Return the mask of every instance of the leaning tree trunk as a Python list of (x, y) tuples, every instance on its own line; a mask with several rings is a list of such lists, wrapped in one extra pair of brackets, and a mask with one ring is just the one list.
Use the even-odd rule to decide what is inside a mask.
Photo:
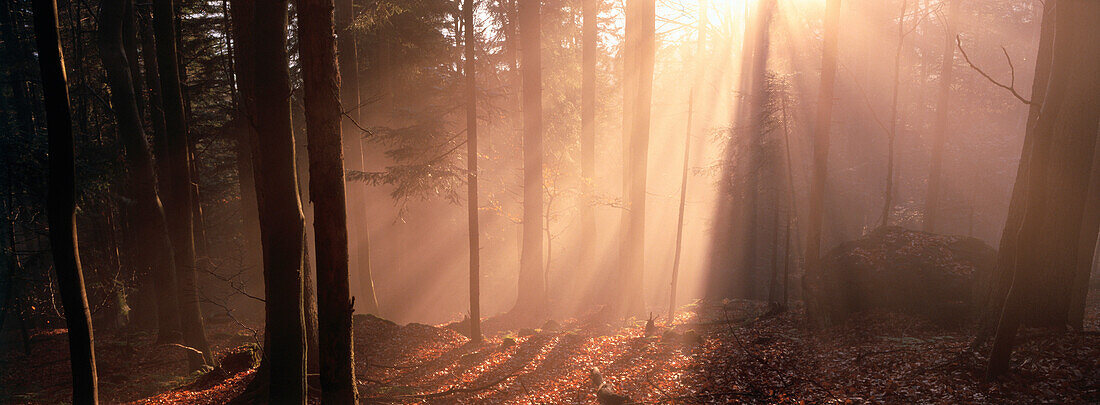
[(255, 82), (265, 84), (256, 88), (255, 108), (257, 117), (264, 117), (256, 122), (256, 134), (264, 134), (262, 141), (253, 138), (255, 167), (258, 174), (257, 193), (264, 261), (267, 345), (265, 355), (268, 362), (269, 398), (286, 403), (306, 403), (306, 345), (303, 300), (303, 258), (304, 220), (299, 201), (295, 167), (295, 153), (290, 104), (291, 91), (286, 44), (287, 32), (287, 0), (267, 0), (256, 3), (254, 25)]
[(1041, 315), (1045, 326), (1064, 327), (1068, 321), (1071, 291), (1077, 266), (1077, 258), (1100, 118), (1100, 100), (1095, 97), (1100, 91), (1100, 49), (1088, 40), (1100, 36), (1100, 27), (1094, 23), (1100, 19), (1100, 4), (1090, 0), (1059, 0), (1050, 74), (1046, 95), (1032, 134), (1035, 138), (1030, 165), (1026, 178), (1028, 188), (1015, 252), (1015, 273), (1002, 311), (990, 357), (987, 377), (996, 377), (1007, 371), (1016, 332), (1025, 315)]
[[(824, 40), (822, 56), (822, 68), (816, 116), (813, 132), (814, 136), (813, 153), (813, 169), (810, 189), (805, 260), (805, 273), (820, 272), (821, 233), (823, 225), (825, 188), (828, 168), (828, 160), (835, 80), (837, 68), (837, 61), (841, 0), (826, 0), (826, 8), (824, 22)], [(815, 319), (816, 315), (810, 311), (814, 298), (807, 291), (803, 282), (804, 298), (807, 302), (807, 318), (816, 324), (820, 324), (820, 319)]]
[(174, 25), (175, 8), (173, 0), (153, 0), (154, 25), (163, 110), (166, 126), (165, 153), (168, 179), (166, 188), (168, 224), (174, 249), (179, 292), (180, 322), (185, 344), (199, 351), (201, 355), (189, 352), (189, 364), (192, 370), (213, 362), (212, 353), (206, 339), (198, 294), (193, 233), (191, 180), (182, 92), (177, 57), (176, 35)]
[[(1055, 22), (1054, 18), (1056, 1), (1047, 1), (1044, 5), (1040, 36), (1028, 115), (1023, 146), (1012, 193), (1005, 225), (999, 245), (997, 261), (994, 273), (991, 278), (986, 298), (982, 301), (983, 307), (980, 315), (978, 331), (970, 349), (975, 351), (986, 342), (993, 332), (1001, 315), (1008, 292), (1016, 273), (1015, 253), (1018, 245), (1019, 229), (1023, 219), (1025, 205), (1029, 194), (1027, 178), (1031, 166), (1032, 156), (1036, 141), (1034, 133), (1041, 109), (1045, 102), (1047, 89), (1050, 79)], [(1023, 321), (1027, 324), (1029, 317), (1025, 316)]]
[(340, 76), (337, 72), (332, 0), (298, 0), (300, 47), (304, 88), (304, 101), (309, 155), (309, 193), (316, 212), (326, 214), (315, 217), (314, 228), (316, 258), (319, 354), (322, 402), (328, 404), (356, 404), (358, 396), (354, 374), (354, 364), (352, 318), (353, 311), (349, 283), (347, 229), (341, 130)]
[(948, 130), (948, 118), (950, 95), (950, 89), (953, 79), (956, 23), (959, 7), (961, 0), (949, 0), (948, 11), (945, 22), (946, 28), (944, 43), (937, 103), (933, 137), (933, 147), (931, 159), (923, 227), (925, 232), (936, 232), (936, 222), (938, 218), (943, 181), (942, 164)]
[(119, 136), (125, 149), (127, 166), (133, 189), (129, 192), (135, 199), (134, 209), (140, 254), (149, 262), (140, 264), (152, 272), (158, 295), (160, 334), (158, 341), (165, 342), (176, 341), (179, 330), (178, 304), (176, 300), (174, 258), (165, 214), (159, 196), (152, 158), (141, 121), (130, 63), (123, 46), (124, 7), (127, 0), (106, 0), (101, 4), (99, 26), (99, 46), (111, 91), (111, 101), (118, 123)]
[(68, 332), (70, 361), (73, 377), (73, 403), (83, 405), (98, 403), (97, 380), (91, 318), (86, 297), (77, 241), (75, 214), (76, 203), (75, 186), (75, 157), (71, 114), (64, 62), (59, 36), (56, 3), (52, 0), (34, 0), (33, 5), (35, 35), (41, 72), (42, 89), (45, 98), (48, 139), (48, 206), (49, 238)]
[(542, 215), (543, 195), (542, 168), (543, 158), (541, 61), (540, 50), (540, 2), (531, 0), (519, 0), (518, 7), (522, 87), (523, 131), (523, 214), (522, 245), (517, 298), (514, 310), (517, 314), (527, 316), (543, 316), (546, 309), (546, 293), (542, 275)]

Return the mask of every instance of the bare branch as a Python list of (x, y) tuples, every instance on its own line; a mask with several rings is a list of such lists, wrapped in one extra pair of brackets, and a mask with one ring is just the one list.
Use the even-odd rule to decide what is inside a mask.
[(1002, 49), (1008, 62), (1011, 72), (1011, 81), (1009, 85), (1002, 84), (993, 78), (972, 62), (961, 43), (961, 36), (956, 35), (956, 39), (957, 47), (970, 67), (976, 71), (990, 82), (995, 85), (1010, 91), (1013, 96), (1025, 104), (1031, 105), (1031, 100), (1024, 98), (1014, 87), (1015, 76), (1014, 69), (1011, 59), (1003, 46)]

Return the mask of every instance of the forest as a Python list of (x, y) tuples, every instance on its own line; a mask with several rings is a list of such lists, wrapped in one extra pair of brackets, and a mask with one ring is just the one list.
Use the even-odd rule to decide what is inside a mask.
[(1100, 403), (1100, 0), (0, 0), (0, 404), (511, 404)]

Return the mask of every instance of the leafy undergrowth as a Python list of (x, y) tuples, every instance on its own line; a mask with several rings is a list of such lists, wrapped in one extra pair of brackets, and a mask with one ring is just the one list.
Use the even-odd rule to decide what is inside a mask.
[[(471, 345), (468, 339), (451, 328), (414, 324), (402, 326), (370, 316), (355, 316), (356, 368), (360, 394), (364, 403), (595, 403), (595, 393), (589, 377), (593, 366), (619, 391), (639, 403), (869, 403), (1097, 403), (1100, 399), (1100, 325), (1097, 305), (1091, 305), (1087, 331), (1059, 334), (1034, 330), (1022, 331), (1011, 374), (993, 383), (983, 383), (985, 356), (967, 351), (971, 336), (968, 330), (942, 326), (898, 314), (875, 313), (863, 315), (828, 330), (814, 332), (804, 329), (801, 309), (773, 315), (764, 304), (738, 301), (689, 306), (667, 328), (659, 327), (652, 336), (645, 336), (644, 321), (612, 325), (590, 318), (574, 319), (536, 329), (494, 333), (483, 345)], [(252, 375), (249, 371), (228, 375), (188, 379), (183, 386), (146, 399), (139, 403), (221, 404), (239, 394)], [(164, 383), (138, 392), (136, 380), (129, 385), (105, 384), (104, 402), (124, 401), (156, 388), (164, 389)], [(15, 402), (55, 402), (68, 384), (57, 376), (53, 396), (7, 398)], [(131, 379), (140, 380), (150, 364), (130, 362)], [(59, 372), (67, 371), (63, 351), (36, 361), (61, 363)], [(181, 357), (156, 356), (178, 368), (185, 363)], [(4, 382), (12, 381), (12, 367), (5, 367)]]

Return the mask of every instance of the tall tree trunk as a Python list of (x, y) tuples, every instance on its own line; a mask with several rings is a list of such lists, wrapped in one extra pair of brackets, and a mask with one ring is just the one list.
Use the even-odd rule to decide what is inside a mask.
[(257, 177), (257, 196), (264, 261), (267, 346), (265, 353), (268, 362), (269, 384), (269, 398), (285, 403), (306, 403), (306, 344), (303, 299), (303, 277), (302, 273), (304, 228), (296, 177), (294, 140), (292, 131), (290, 97), (291, 91), (286, 44), (287, 32), (287, 0), (265, 0), (256, 3), (254, 18), (254, 83), (264, 83), (255, 89), (255, 116), (264, 118), (256, 121), (256, 134), (263, 134), (263, 142), (253, 138), (253, 156), (256, 172), (263, 174)]
[(646, 188), (652, 85), (655, 48), (655, 2), (651, 0), (627, 3), (629, 11), (626, 20), (628, 39), (625, 45), (625, 54), (632, 54), (631, 61), (635, 65), (632, 83), (623, 82), (633, 91), (623, 91), (632, 95), (623, 102), (631, 104), (629, 123), (624, 130), (624, 143), (624, 195), (626, 199), (627, 210), (624, 214), (621, 237), (620, 278), (616, 306), (620, 315), (641, 315), (645, 310), (643, 290)]
[(206, 340), (197, 289), (192, 217), (192, 198), (191, 181), (182, 93), (178, 68), (174, 23), (174, 6), (172, 0), (154, 0), (153, 5), (154, 22), (157, 56), (167, 137), (165, 144), (169, 180), (166, 185), (168, 224), (174, 249), (178, 284), (181, 327), (185, 344), (200, 351), (201, 355), (189, 353), (189, 364), (192, 370), (213, 362), (212, 353)]
[(340, 122), (343, 118), (340, 100), (340, 78), (336, 64), (336, 40), (334, 30), (332, 0), (298, 0), (300, 47), (304, 88), (304, 98), (309, 155), (309, 194), (317, 212), (326, 213), (315, 218), (314, 229), (317, 270), (317, 293), (320, 378), (323, 404), (355, 404), (358, 400), (354, 371), (352, 316), (353, 310), (349, 282), (347, 230), (343, 157)]
[[(155, 155), (163, 157), (164, 140), (167, 136), (164, 115), (154, 37), (149, 16), (144, 17), (140, 28), (142, 39), (142, 61), (145, 74), (145, 85), (150, 95), (149, 112), (150, 122), (153, 133), (154, 149), (158, 148), (162, 149)], [(178, 277), (175, 270), (174, 250), (171, 257), (153, 260), (166, 260), (170, 262), (158, 262), (171, 271), (154, 272), (153, 277), (157, 292), (158, 342), (170, 342), (181, 341), (179, 301), (178, 297), (179, 291), (177, 284)], [(167, 159), (154, 159), (154, 170), (157, 181), (158, 193), (167, 189), (166, 185), (170, 180), (167, 170)]]
[(262, 288), (262, 253), (256, 194), (256, 175), (254, 171), (251, 140), (258, 136), (255, 133), (256, 123), (254, 111), (255, 96), (254, 65), (253, 57), (246, 50), (253, 50), (253, 16), (255, 4), (254, 0), (231, 0), (229, 8), (232, 25), (232, 36), (235, 50), (234, 57), (234, 73), (239, 94), (236, 115), (238, 121), (237, 154), (237, 164), (241, 202), (243, 262), (242, 266), (251, 274), (258, 275), (247, 285)]
[(522, 243), (517, 298), (514, 310), (520, 315), (543, 316), (546, 310), (546, 293), (542, 277), (542, 228), (543, 190), (542, 167), (543, 159), (541, 58), (540, 51), (540, 2), (536, 0), (518, 0), (521, 70), (522, 82), (523, 136), (523, 192)]
[(977, 335), (971, 345), (971, 350), (976, 350), (983, 345), (994, 331), (1003, 310), (1003, 305), (1016, 273), (1016, 263), (1015, 258), (1019, 235), (1018, 231), (1021, 225), (1028, 196), (1028, 184), (1027, 180), (1037, 139), (1034, 133), (1041, 109), (1045, 102), (1051, 72), (1056, 8), (1057, 0), (1044, 3), (1032, 90), (1023, 146), (1011, 197), (1005, 226), (1000, 240), (996, 265), (980, 317)]
[(123, 9), (128, 0), (105, 0), (100, 8), (99, 31), (99, 46), (111, 91), (111, 101), (118, 123), (119, 137), (125, 149), (127, 166), (133, 189), (129, 192), (135, 199), (134, 207), (136, 224), (137, 242), (147, 263), (140, 263), (144, 267), (149, 268), (153, 276), (158, 296), (158, 319), (161, 323), (159, 341), (165, 342), (176, 341), (180, 332), (173, 252), (164, 210), (161, 203), (151, 155), (142, 124), (132, 74), (129, 70), (132, 65), (123, 47), (123, 26), (126, 15)]
[(1093, 24), (1100, 19), (1100, 4), (1089, 0), (1059, 0), (1050, 76), (1044, 102), (1031, 135), (1035, 137), (1029, 170), (1026, 178), (1028, 187), (1015, 255), (1015, 273), (1005, 301), (990, 357), (988, 377), (996, 377), (1007, 371), (1015, 336), (1022, 319), (1029, 315), (1025, 309), (1043, 316), (1043, 325), (1064, 328), (1069, 316), (1069, 297), (1077, 265), (1077, 257), (1100, 117), (1100, 101), (1095, 96), (1100, 90), (1100, 49), (1087, 39), (1100, 36), (1100, 26)]
[(464, 73), (466, 81), (467, 145), (468, 223), (469, 245), (469, 255), (470, 319), (471, 323), (470, 338), (475, 343), (481, 343), (482, 339), (480, 323), (480, 257), (478, 201), (477, 128), (477, 92), (475, 46), (476, 42), (473, 12), (474, 5), (472, 0), (464, 0), (463, 11), (463, 17), (465, 24), (465, 62)]
[[(356, 130), (363, 106), (359, 92), (358, 59), (355, 38), (350, 30), (350, 25), (355, 13), (352, 0), (335, 0), (335, 17), (337, 37), (338, 67), (342, 79), (341, 94), (341, 101), (344, 111), (344, 118), (342, 124), (345, 164), (347, 170), (364, 170), (362, 135)], [(361, 293), (359, 310), (366, 313), (378, 314), (378, 305), (374, 289), (369, 257), (369, 235), (366, 220), (366, 189), (363, 183), (346, 184), (348, 212), (349, 265), (352, 272), (358, 275), (360, 280), (359, 291)]]
[(686, 202), (690, 156), (695, 97), (696, 92), (702, 79), (703, 53), (705, 47), (707, 23), (707, 2), (702, 0), (699, 4), (698, 35), (696, 44), (694, 74), (695, 79), (689, 92), (687, 118), (685, 126), (685, 132), (683, 164), (681, 176), (680, 193), (673, 264), (670, 288), (669, 308), (667, 318), (670, 323), (675, 317), (677, 288), (682, 249), (683, 229), (686, 207)]
[(1077, 330), (1083, 330), (1089, 286), (1089, 281), (1096, 256), (1096, 248), (1100, 230), (1100, 142), (1096, 142), (1088, 193), (1083, 216), (1082, 228), (1078, 248), (1076, 269), (1071, 283), (1069, 316), (1068, 322), (1070, 326)]
[(85, 291), (76, 232), (75, 158), (71, 115), (63, 54), (59, 37), (56, 2), (52, 0), (34, 0), (33, 5), (35, 34), (47, 115), (49, 176), (48, 181), (48, 206), (49, 238), (68, 331), (70, 361), (73, 377), (73, 404), (84, 405), (99, 403), (91, 318)]
[(924, 232), (936, 232), (936, 222), (938, 218), (942, 187), (942, 164), (948, 129), (948, 118), (950, 95), (950, 89), (953, 79), (956, 23), (959, 7), (961, 0), (949, 0), (948, 11), (945, 23), (945, 34), (942, 59), (933, 137), (933, 147), (931, 159), (923, 227)]
[(597, 253), (596, 244), (597, 239), (595, 203), (595, 146), (596, 124), (596, 65), (598, 53), (598, 19), (600, 0), (583, 0), (582, 9), (582, 38), (581, 137), (580, 136), (582, 195), (580, 201), (581, 238), (579, 244), (580, 252), (579, 269), (584, 272), (593, 271)]
[[(805, 260), (806, 274), (820, 271), (821, 236), (823, 225), (825, 188), (828, 170), (828, 160), (835, 80), (837, 68), (837, 61), (841, 0), (826, 0), (821, 79), (816, 115), (813, 131), (814, 136), (813, 149), (813, 169), (810, 187)], [(803, 282), (804, 298), (807, 302), (807, 317), (813, 323), (820, 325), (820, 320), (812, 310), (815, 305), (815, 297), (809, 294)]]

